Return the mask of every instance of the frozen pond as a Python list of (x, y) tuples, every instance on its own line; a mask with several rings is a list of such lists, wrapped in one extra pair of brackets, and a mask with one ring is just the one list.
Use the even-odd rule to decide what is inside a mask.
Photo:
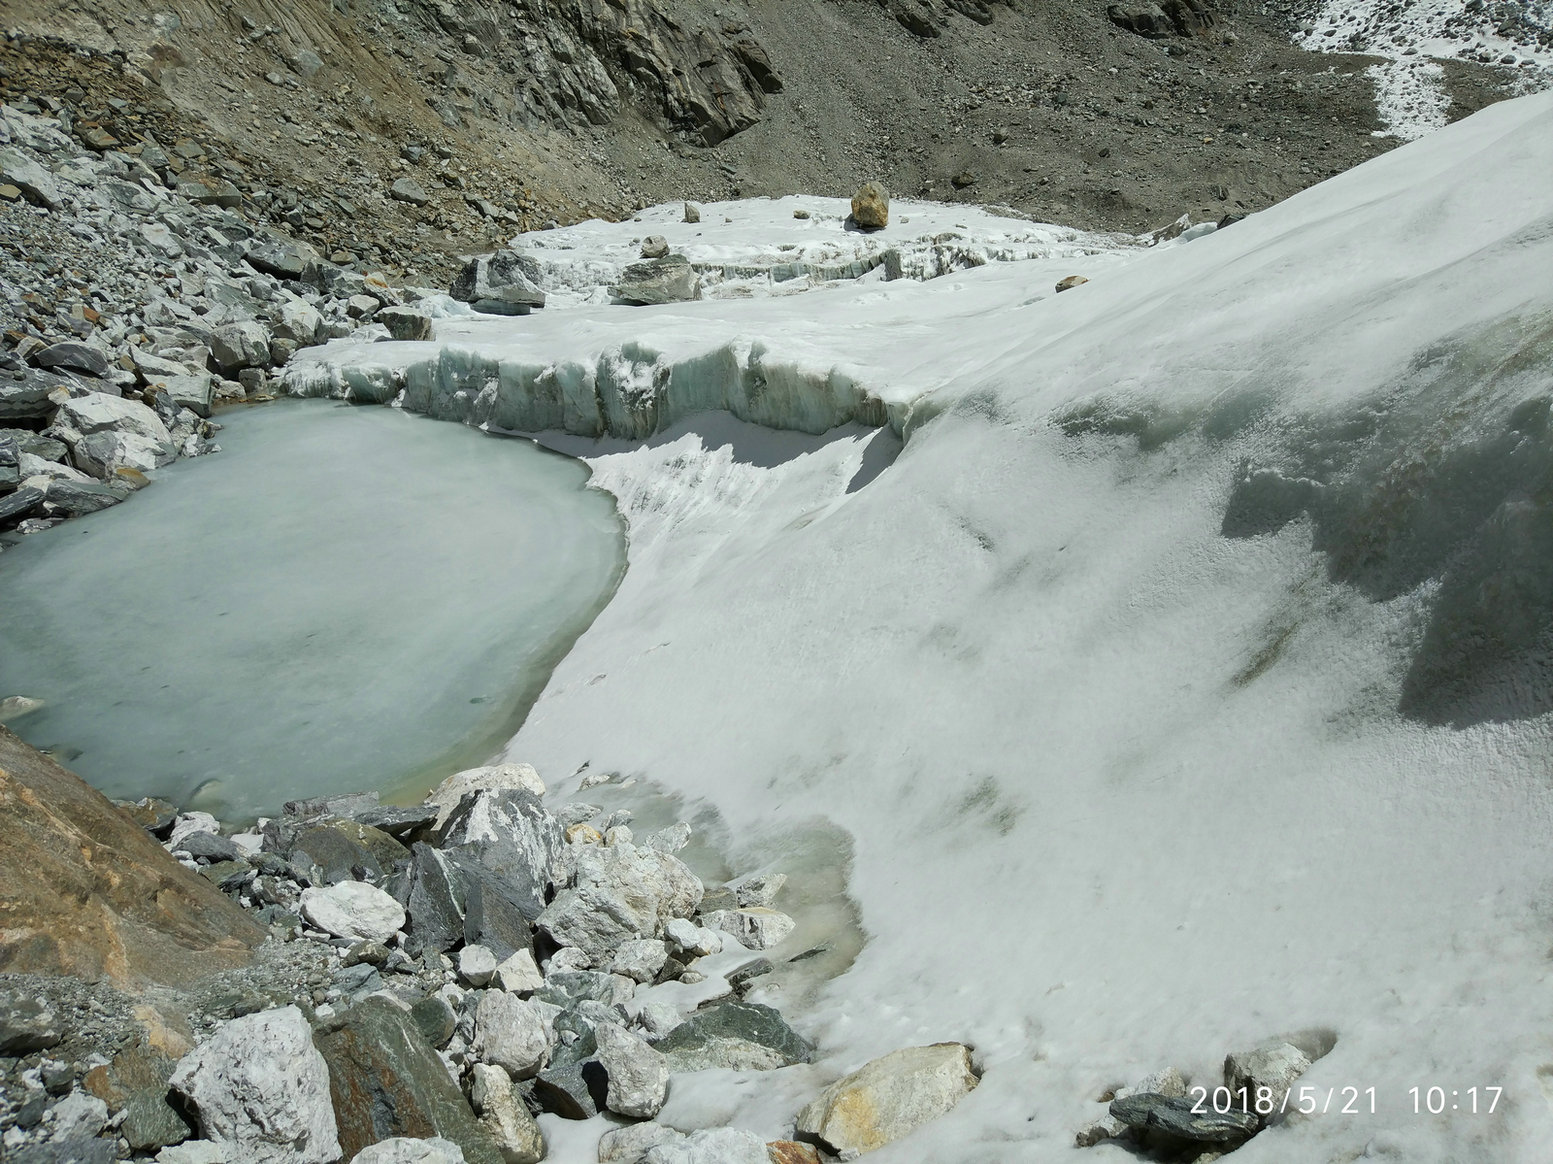
[(513, 733), (555, 665), (611, 595), (624, 567), (624, 539), (611, 497), (586, 487), (586, 467), (527, 443), (381, 409), (308, 402), (284, 402), (223, 414), (222, 453), (162, 470), (156, 483), (125, 504), (29, 537), (0, 556), (0, 694), (39, 697), (47, 706), (9, 725), (113, 797), (159, 796), (241, 818), (275, 810), (287, 799), (366, 789), (413, 794), (458, 765), (482, 762)]

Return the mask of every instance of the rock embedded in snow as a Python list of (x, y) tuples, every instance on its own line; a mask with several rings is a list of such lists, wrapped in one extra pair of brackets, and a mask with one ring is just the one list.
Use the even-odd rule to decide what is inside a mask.
[(870, 181), (863, 184), (851, 202), (851, 215), (856, 224), (866, 230), (878, 230), (887, 227), (889, 222), (890, 198), (884, 186), (876, 181)]
[(664, 925), (664, 936), (677, 951), (696, 957), (702, 957), (720, 953), (724, 946), (722, 935), (716, 931), (700, 926), (685, 918), (671, 918)]
[(645, 306), (699, 300), (702, 294), (701, 278), (684, 255), (668, 254), (663, 257), (631, 264), (624, 269), (618, 282), (609, 289), (616, 300), (631, 306)]
[(1077, 275), (1069, 275), (1058, 281), (1055, 287), (1056, 292), (1063, 292), (1072, 289), (1089, 281), (1085, 276)]
[(545, 305), (545, 292), (539, 287), (540, 268), (532, 258), (510, 250), (504, 250), (470, 260), (451, 285), (450, 294), (455, 300), (468, 303), (476, 310), (490, 314), (521, 315)]
[(397, 341), (410, 342), (431, 340), (433, 336), (431, 319), (423, 313), (408, 307), (396, 306), (379, 309), (374, 317), (374, 321), (387, 327), (392, 338)]
[(666, 1100), (670, 1071), (664, 1056), (639, 1036), (613, 1024), (601, 1023), (595, 1029), (598, 1060), (608, 1079), (606, 1101), (609, 1110), (632, 1118), (651, 1119), (657, 1115)]
[(328, 1068), (313, 1043), (310, 1025), (297, 1008), (291, 1006), (234, 1019), (220, 1026), (212, 1038), (179, 1061), (168, 1085), (185, 1100), (196, 1117), (202, 1137), (222, 1144), (232, 1158), (255, 1164), (330, 1164), (340, 1158)]
[(685, 1072), (715, 1068), (742, 1071), (775, 1069), (809, 1061), (813, 1053), (810, 1044), (794, 1031), (775, 1008), (747, 1002), (727, 1002), (700, 1011), (680, 1023), (655, 1046), (666, 1057), (672, 1071)]
[(657, 1145), (647, 1151), (640, 1159), (640, 1164), (770, 1164), (765, 1141), (751, 1132), (729, 1128), (719, 1128), (695, 1131), (682, 1138)]
[(961, 1044), (947, 1043), (899, 1050), (879, 1058), (831, 1085), (799, 1113), (795, 1126), (802, 1136), (815, 1138), (834, 1152), (870, 1152), (902, 1138), (923, 1124), (947, 1113), (980, 1082), (972, 1068), (969, 1049)]
[(379, 888), (362, 882), (345, 881), (326, 888), (308, 888), (301, 893), (300, 906), (303, 916), (318, 927), (337, 937), (385, 943), (406, 924), (406, 911), (394, 898)]
[(467, 1164), (466, 1157), (457, 1144), (439, 1137), (420, 1139), (396, 1137), (380, 1141), (363, 1149), (352, 1158), (351, 1164)]
[(487, 990), (481, 994), (476, 1007), (474, 1053), (482, 1061), (500, 1066), (512, 1077), (519, 1080), (531, 1078), (545, 1066), (551, 1050), (551, 1034), (535, 1004), (500, 990)]
[(1168, 1097), (1156, 1093), (1140, 1092), (1113, 1100), (1109, 1107), (1109, 1114), (1135, 1131), (1159, 1132), (1177, 1139), (1206, 1143), (1234, 1143), (1253, 1135), (1261, 1125), (1256, 1115), (1239, 1111), (1219, 1112), (1211, 1108), (1194, 1112), (1195, 1103), (1188, 1097)]
[(768, 908), (773, 906), (778, 895), (787, 882), (787, 875), (780, 873), (771, 873), (745, 876), (729, 883), (729, 887), (733, 892), (740, 907), (751, 907)]
[(1296, 1080), (1310, 1068), (1311, 1060), (1298, 1048), (1286, 1042), (1275, 1042), (1248, 1052), (1233, 1053), (1227, 1056), (1224, 1065), (1225, 1084), (1233, 1094), (1245, 1088), (1251, 1096), (1254, 1110), (1257, 1093), (1264, 1087), (1273, 1098), (1275, 1110)]
[(651, 235), (644, 239), (639, 256), (644, 259), (659, 259), (668, 255), (670, 249), (666, 237), (659, 235)]
[(821, 1159), (817, 1150), (811, 1145), (788, 1140), (770, 1142), (766, 1144), (770, 1164), (821, 1164)]
[(558, 945), (580, 948), (595, 965), (607, 964), (620, 944), (635, 938), (654, 937), (664, 932), (664, 925), (674, 917), (686, 918), (700, 903), (702, 884), (681, 861), (669, 854), (624, 843), (613, 846), (589, 846), (577, 849), (576, 888), (561, 891), (540, 915), (535, 925), (549, 933)]
[(688, 844), (692, 834), (692, 828), (688, 823), (680, 822), (646, 835), (641, 843), (647, 847), (670, 853), (675, 853), (681, 850)]
[(684, 1133), (661, 1124), (647, 1122), (614, 1129), (601, 1137), (598, 1147), (598, 1161), (602, 1164), (637, 1164), (648, 1150), (657, 1146), (676, 1142), (684, 1138)]
[(703, 920), (707, 927), (733, 936), (750, 949), (769, 949), (787, 938), (796, 927), (795, 921), (787, 914), (766, 908), (752, 907), (732, 910), (717, 910), (703, 916)]
[(501, 1066), (489, 1064), (476, 1064), (471, 1071), (471, 1101), (479, 1117), (481, 1126), (496, 1144), (505, 1164), (536, 1164), (544, 1158), (546, 1149), (541, 1130), (514, 1087), (511, 1078)]
[(683, 203), (683, 222), (690, 224), (698, 224), (701, 219), (701, 213), (700, 208), (697, 204), (688, 201)]

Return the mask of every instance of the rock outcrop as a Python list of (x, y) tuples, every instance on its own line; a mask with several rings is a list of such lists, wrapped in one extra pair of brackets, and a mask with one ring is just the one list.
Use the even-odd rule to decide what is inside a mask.
[(4, 840), (0, 845), (0, 971), (18, 973), (63, 973), (133, 988), (143, 983), (186, 984), (204, 975), (245, 963), (263, 932), (209, 881), (182, 867), (136, 823), (79, 778), (0, 727), (0, 811)]

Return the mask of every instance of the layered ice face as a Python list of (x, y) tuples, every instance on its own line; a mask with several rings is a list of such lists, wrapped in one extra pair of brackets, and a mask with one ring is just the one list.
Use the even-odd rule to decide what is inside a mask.
[(612, 592), (624, 563), (621, 531), (609, 497), (587, 486), (584, 466), (532, 446), (388, 411), (306, 402), (280, 403), (222, 414), (221, 454), (174, 465), (128, 503), (27, 538), (0, 558), (0, 689), (44, 700), (46, 706), (11, 725), (34, 745), (48, 748), (112, 797), (156, 795), (237, 818), (275, 811), (287, 799), (370, 789), (416, 792), (463, 761), (483, 760), (514, 729), (560, 657)]

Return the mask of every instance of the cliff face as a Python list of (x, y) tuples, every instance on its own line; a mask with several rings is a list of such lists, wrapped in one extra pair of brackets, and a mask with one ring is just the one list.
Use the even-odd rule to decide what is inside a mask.
[(263, 932), (209, 882), (179, 865), (137, 824), (79, 778), (0, 727), (0, 944), (0, 972), (68, 974), (129, 989), (146, 984), (185, 985), (204, 975), (244, 964)]

